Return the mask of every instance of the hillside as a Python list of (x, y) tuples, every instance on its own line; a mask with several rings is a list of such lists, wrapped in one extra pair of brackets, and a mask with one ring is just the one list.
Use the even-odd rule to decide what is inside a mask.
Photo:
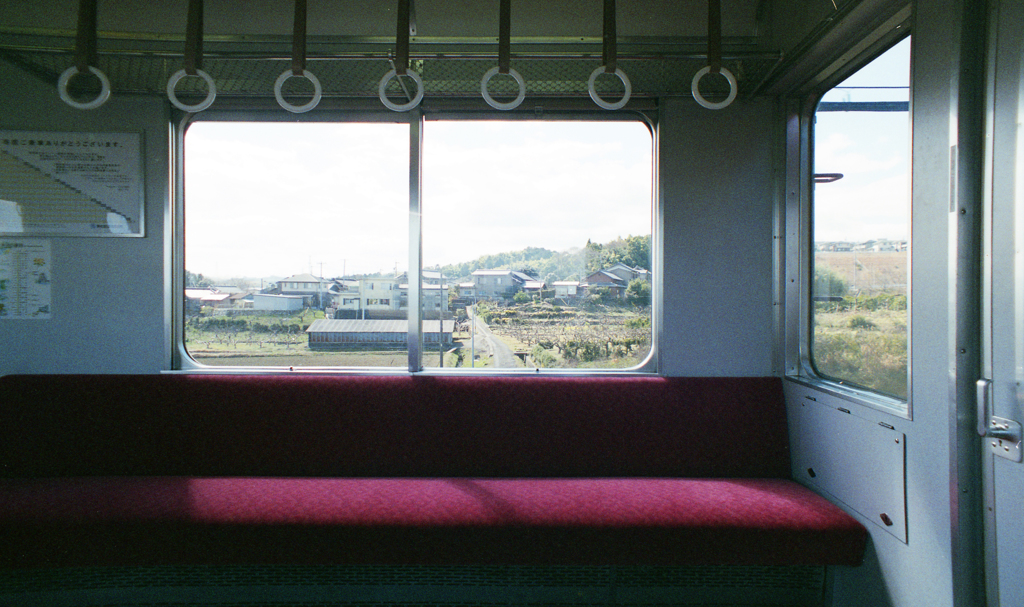
[(479, 269), (508, 269), (522, 271), (549, 284), (554, 281), (581, 280), (592, 273), (620, 262), (633, 267), (651, 270), (650, 236), (630, 236), (602, 244), (596, 244), (589, 241), (579, 248), (573, 248), (567, 251), (557, 252), (542, 248), (530, 247), (521, 250), (481, 256), (475, 260), (440, 267), (446, 279), (455, 282), (469, 281), (473, 272)]

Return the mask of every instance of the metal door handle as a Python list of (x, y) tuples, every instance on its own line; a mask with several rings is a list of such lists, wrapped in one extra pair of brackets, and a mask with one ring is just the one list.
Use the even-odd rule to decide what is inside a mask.
[(978, 434), (983, 437), (988, 436), (988, 431), (990, 404), (992, 389), (992, 384), (991, 380), (985, 379), (979, 379), (976, 383), (977, 428)]
[(1022, 462), (1022, 428), (1020, 423), (991, 415), (992, 385), (991, 379), (979, 379), (976, 384), (977, 428), (979, 435), (991, 440), (989, 446), (993, 454), (1016, 462)]

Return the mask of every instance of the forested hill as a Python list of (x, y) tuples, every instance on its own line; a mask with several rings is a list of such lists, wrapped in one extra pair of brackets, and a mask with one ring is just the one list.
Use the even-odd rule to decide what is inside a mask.
[(473, 261), (443, 266), (441, 270), (447, 281), (458, 282), (470, 281), (473, 271), (480, 269), (507, 269), (520, 271), (548, 283), (564, 280), (580, 280), (598, 270), (612, 266), (620, 262), (633, 267), (651, 270), (651, 236), (628, 236), (603, 244), (596, 244), (589, 241), (582, 247), (560, 252), (542, 248), (528, 247), (522, 250), (482, 256)]

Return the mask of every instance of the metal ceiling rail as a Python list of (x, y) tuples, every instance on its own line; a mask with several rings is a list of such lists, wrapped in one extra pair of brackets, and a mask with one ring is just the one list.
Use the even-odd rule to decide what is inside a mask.
[[(203, 56), (224, 59), (287, 59), (291, 57), (291, 36), (205, 35)], [(511, 37), (512, 56), (534, 59), (602, 59), (603, 37)], [(395, 38), (383, 36), (320, 36), (307, 38), (307, 60), (387, 58), (394, 48)], [(105, 55), (181, 57), (185, 37), (179, 34), (98, 32), (98, 51)], [(707, 39), (691, 37), (620, 37), (618, 41), (618, 57), (624, 59), (692, 59), (706, 56)], [(410, 59), (471, 59), (496, 58), (495, 37), (411, 37), (410, 42)], [(73, 53), (75, 33), (71, 31), (0, 27), (0, 49), (23, 53)], [(752, 37), (731, 37), (722, 40), (723, 59), (762, 58), (779, 58), (780, 52), (766, 50)]]

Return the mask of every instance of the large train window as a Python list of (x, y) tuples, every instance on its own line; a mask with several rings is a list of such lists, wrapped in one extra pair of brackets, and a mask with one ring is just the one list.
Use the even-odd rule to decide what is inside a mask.
[(908, 37), (827, 92), (820, 101), (814, 119), (814, 189), (812, 219), (813, 253), (811, 361), (817, 373), (824, 378), (905, 400), (908, 393), (908, 344), (910, 148), (910, 41)]
[[(189, 366), (439, 369), (638, 369), (652, 350), (652, 255), (653, 145), (649, 127), (638, 121), (513, 121), (427, 119), (422, 123), (422, 139), (410, 134), (410, 122), (324, 123), (193, 121), (184, 135), (184, 249), (185, 269), (183, 344)], [(412, 251), (421, 251), (421, 277), (409, 272)], [(421, 158), (420, 179), (410, 179), (410, 159)], [(408, 322), (419, 288), (420, 323)], [(420, 346), (409, 348), (418, 325)]]

